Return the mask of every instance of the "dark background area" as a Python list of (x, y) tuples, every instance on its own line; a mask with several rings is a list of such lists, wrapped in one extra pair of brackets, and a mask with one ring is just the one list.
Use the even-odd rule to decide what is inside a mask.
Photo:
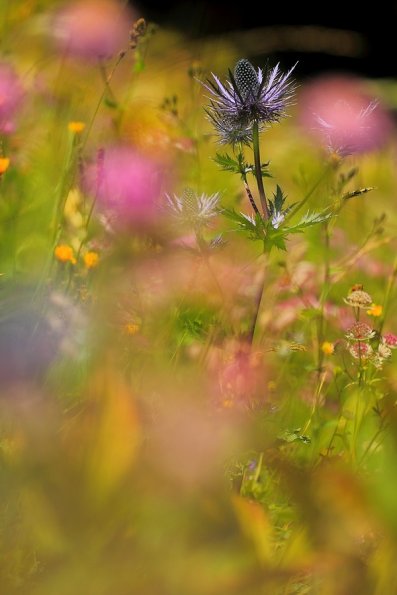
[[(231, 3), (224, 0), (212, 2), (208, 0), (174, 0), (163, 2), (159, 0), (138, 0), (134, 5), (146, 18), (162, 26), (179, 30), (191, 38), (231, 35), (239, 42), (238, 31), (244, 32), (240, 35), (242, 48), (256, 47), (255, 56), (259, 62), (266, 55), (288, 64), (299, 59), (301, 76), (327, 71), (347, 71), (374, 77), (397, 77), (396, 55), (396, 39), (397, 5), (395, 1), (391, 3), (382, 0), (366, 5), (338, 0), (319, 2), (314, 8), (303, 2), (295, 2), (291, 8), (287, 3), (262, 1), (262, 10), (251, 7), (248, 2)], [(250, 44), (247, 32), (253, 29), (258, 29), (254, 34), (258, 44)]]

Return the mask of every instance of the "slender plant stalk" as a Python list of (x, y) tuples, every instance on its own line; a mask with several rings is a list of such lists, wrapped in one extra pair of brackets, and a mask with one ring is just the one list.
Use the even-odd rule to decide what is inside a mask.
[(331, 278), (330, 275), (330, 236), (329, 223), (327, 220), (324, 224), (324, 264), (323, 287), (320, 299), (320, 310), (318, 322), (317, 339), (317, 368), (318, 380), (321, 376), (324, 358), (324, 354), (322, 350), (322, 346), (325, 336), (325, 304), (329, 291)]
[[(87, 128), (84, 140), (82, 146), (82, 151), (84, 150), (101, 106), (110, 88), (110, 83), (115, 72), (120, 63), (126, 54), (121, 53), (118, 58), (116, 62), (110, 72), (105, 78), (103, 90), (99, 98), (90, 121)], [(102, 79), (103, 77), (103, 72), (100, 68)]]
[(259, 134), (259, 127), (258, 122), (256, 119), (253, 124), (253, 149), (254, 153), (255, 173), (260, 199), (262, 209), (265, 219), (269, 219), (270, 215), (263, 183), (262, 172), (262, 167), (260, 155)]
[[(260, 283), (255, 297), (254, 308), (255, 306), (254, 314), (251, 325), (249, 331), (247, 335), (247, 341), (252, 345), (253, 343), (261, 306), (264, 291), (265, 281), (265, 274), (263, 269), (262, 278)], [(263, 254), (263, 258), (265, 259), (264, 268), (265, 269), (267, 262), (266, 256), (267, 255)]]

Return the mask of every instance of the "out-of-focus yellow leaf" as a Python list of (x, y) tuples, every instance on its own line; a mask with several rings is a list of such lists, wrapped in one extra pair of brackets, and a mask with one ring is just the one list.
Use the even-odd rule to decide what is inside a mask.
[(246, 537), (252, 541), (255, 547), (258, 556), (261, 561), (268, 564), (272, 561), (273, 556), (272, 545), (272, 528), (270, 520), (266, 512), (260, 504), (237, 495), (234, 495), (232, 502), (241, 528)]
[(95, 384), (96, 415), (92, 421), (92, 443), (89, 456), (89, 476), (95, 490), (99, 490), (99, 494), (108, 492), (119, 485), (131, 468), (136, 452), (140, 437), (139, 424), (132, 395), (121, 378), (111, 367), (107, 366), (103, 372), (98, 374)]
[(310, 564), (313, 560), (313, 556), (308, 543), (307, 534), (304, 529), (298, 529), (289, 537), (287, 545), (283, 553), (280, 563), (283, 568), (295, 568)]

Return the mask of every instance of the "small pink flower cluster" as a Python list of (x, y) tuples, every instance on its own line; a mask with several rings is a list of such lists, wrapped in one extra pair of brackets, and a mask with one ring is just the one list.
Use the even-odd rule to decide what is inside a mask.
[[(397, 348), (397, 336), (391, 333), (387, 333), (381, 336), (367, 323), (357, 320), (346, 332), (346, 337), (348, 341), (348, 351), (354, 359), (373, 364), (376, 368), (381, 369), (385, 361), (391, 357), (393, 349)], [(372, 303), (372, 298), (363, 290), (361, 286), (357, 286), (351, 290), (345, 302), (352, 306), (356, 313), (361, 309), (368, 309), (369, 304)]]

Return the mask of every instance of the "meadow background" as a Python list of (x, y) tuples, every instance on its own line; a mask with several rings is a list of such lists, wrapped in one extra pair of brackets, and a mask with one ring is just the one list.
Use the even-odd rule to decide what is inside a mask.
[[(263, 179), (270, 198), (279, 184), (290, 205), (305, 201), (300, 214), (330, 212), (332, 217), (289, 237), (285, 249), (266, 250), (230, 213), (252, 214), (240, 176), (219, 167), (215, 154), (233, 151), (219, 145), (203, 108), (208, 104), (208, 93), (201, 83), (215, 72), (223, 82), (240, 57), (261, 66), (262, 46), (257, 34), (188, 39), (182, 32), (140, 20), (145, 13), (110, 0), (60, 3), (47, 0), (3, 0), (0, 25), (0, 593), (36, 595), (188, 595), (397, 594), (397, 481), (396, 336), (396, 130), (397, 87), (392, 79), (367, 79), (349, 75), (300, 80), (300, 63), (293, 74), (298, 86), (287, 117), (261, 134), (261, 151), (272, 175)], [(312, 105), (335, 118), (339, 138), (350, 140), (349, 151), (329, 143)], [(217, 206), (206, 219), (199, 206), (201, 197), (217, 195)], [(364, 121), (359, 110), (376, 100), (378, 105)], [(181, 200), (181, 213), (172, 209), (167, 195)], [(284, 72), (294, 65), (281, 58)]]

